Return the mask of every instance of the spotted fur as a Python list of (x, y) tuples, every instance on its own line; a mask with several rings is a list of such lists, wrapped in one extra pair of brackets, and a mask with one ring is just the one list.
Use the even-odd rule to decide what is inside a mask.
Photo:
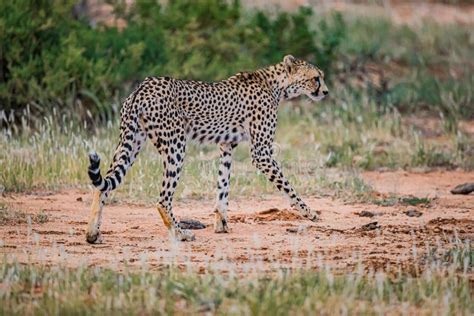
[(232, 152), (239, 142), (250, 140), (252, 162), (278, 189), (287, 195), (292, 206), (302, 214), (312, 220), (317, 220), (317, 212), (310, 210), (297, 194), (283, 174), (279, 165), (273, 158), (273, 144), (277, 120), (278, 106), (282, 100), (296, 97), (304, 94), (316, 102), (322, 99), (328, 94), (323, 72), (311, 64), (288, 55), (282, 62), (253, 72), (239, 73), (225, 80), (212, 83), (175, 79), (167, 77), (147, 77), (125, 101), (121, 111), (120, 140), (105, 178), (100, 174), (100, 157), (92, 151), (89, 156), (90, 164), (88, 173), (93, 185), (97, 188), (94, 198), (87, 234), (87, 242), (94, 243), (100, 241), (99, 229), (103, 205), (109, 193), (120, 185), (128, 169), (132, 166), (146, 139), (152, 142), (163, 158), (164, 172), (158, 206), (158, 210), (168, 228), (181, 240), (191, 240), (195, 238), (189, 231), (181, 229), (172, 211), (172, 200), (182, 169), (187, 140), (191, 139), (199, 143), (209, 143), (218, 144), (220, 149), (220, 161), (217, 188), (217, 201), (215, 211), (215, 232), (228, 232), (227, 212)]

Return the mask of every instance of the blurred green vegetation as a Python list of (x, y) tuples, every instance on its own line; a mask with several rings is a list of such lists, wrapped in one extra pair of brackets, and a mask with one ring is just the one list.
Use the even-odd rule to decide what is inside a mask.
[(323, 68), (330, 68), (333, 55), (345, 33), (345, 26), (339, 14), (321, 21), (317, 27), (309, 27), (314, 12), (304, 7), (295, 13), (278, 12), (274, 17), (261, 11), (246, 12), (238, 1), (210, 0), (188, 1), (183, 0), (171, 1), (163, 7), (154, 1), (138, 1), (128, 10), (116, 5), (116, 13), (127, 21), (127, 27), (121, 32), (111, 27), (92, 28), (86, 21), (71, 18), (75, 1), (43, 1), (21, 0), (0, 2), (0, 41), (1, 45), (0, 102), (6, 110), (24, 109), (28, 103), (34, 112), (47, 113), (54, 107), (71, 112), (83, 119), (86, 109), (107, 119), (112, 111), (111, 102), (118, 104), (123, 95), (129, 92), (133, 84), (149, 75), (166, 75), (189, 79), (212, 80), (223, 79), (239, 71), (256, 69), (264, 65), (279, 62), (285, 54), (291, 53), (318, 64)]
[[(449, 126), (454, 132), (459, 118), (474, 118), (474, 103), (472, 89), (474, 85), (474, 38), (468, 26), (449, 26), (426, 23), (418, 27), (398, 26), (383, 18), (344, 16), (338, 13), (322, 15), (309, 8), (301, 8), (293, 13), (278, 11), (270, 12), (244, 8), (239, 1), (209, 0), (175, 0), (161, 6), (158, 1), (143, 0), (126, 9), (121, 1), (115, 1), (115, 14), (127, 22), (127, 27), (120, 32), (117, 28), (102, 26), (92, 27), (85, 18), (73, 18), (73, 8), (77, 1), (47, 1), (19, 0), (0, 2), (0, 102), (3, 110), (15, 112), (17, 119), (27, 107), (35, 114), (49, 114), (54, 109), (80, 120), (87, 118), (102, 121), (110, 119), (117, 113), (121, 101), (137, 82), (150, 75), (164, 76), (211, 81), (223, 79), (237, 72), (253, 70), (280, 61), (283, 56), (289, 53), (314, 63), (326, 72), (331, 91), (339, 84), (350, 90), (352, 97), (372, 98), (379, 110), (396, 107), (402, 114), (421, 110), (445, 117)], [(378, 70), (384, 74), (376, 85), (368, 65), (376, 65)], [(362, 84), (353, 84), (353, 78), (361, 78)]]

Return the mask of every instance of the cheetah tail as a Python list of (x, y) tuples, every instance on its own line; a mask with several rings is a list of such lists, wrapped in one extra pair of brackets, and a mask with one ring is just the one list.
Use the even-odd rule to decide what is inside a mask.
[(100, 172), (100, 158), (98, 154), (94, 151), (89, 152), (89, 160), (90, 162), (88, 170), (88, 174), (94, 186), (101, 191), (105, 191), (107, 188), (107, 183), (103, 178)]
[(137, 153), (135, 151), (136, 147), (135, 143), (137, 135), (141, 130), (139, 123), (140, 107), (140, 101), (135, 102), (140, 89), (148, 82), (146, 78), (139, 86), (126, 100), (123, 105), (121, 112), (121, 138), (113, 157), (113, 160), (104, 178), (100, 172), (100, 158), (97, 153), (93, 151), (89, 153), (89, 158), (90, 164), (88, 170), (88, 174), (94, 186), (102, 192), (111, 191), (117, 188), (123, 180), (127, 170), (131, 165)]

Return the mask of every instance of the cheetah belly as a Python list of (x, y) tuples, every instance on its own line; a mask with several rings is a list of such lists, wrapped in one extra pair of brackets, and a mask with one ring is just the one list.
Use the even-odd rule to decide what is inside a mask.
[(199, 122), (193, 121), (188, 124), (187, 128), (187, 132), (188, 138), (199, 143), (215, 143), (219, 144), (226, 143), (237, 143), (249, 140), (248, 134), (243, 126), (239, 124), (225, 124), (216, 122), (210, 123)]

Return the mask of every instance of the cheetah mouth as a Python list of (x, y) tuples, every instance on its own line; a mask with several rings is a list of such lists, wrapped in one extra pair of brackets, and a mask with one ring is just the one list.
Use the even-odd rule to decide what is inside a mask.
[(320, 95), (316, 92), (313, 92), (309, 94), (309, 96), (312, 100), (316, 101), (320, 101), (324, 99), (325, 95)]

